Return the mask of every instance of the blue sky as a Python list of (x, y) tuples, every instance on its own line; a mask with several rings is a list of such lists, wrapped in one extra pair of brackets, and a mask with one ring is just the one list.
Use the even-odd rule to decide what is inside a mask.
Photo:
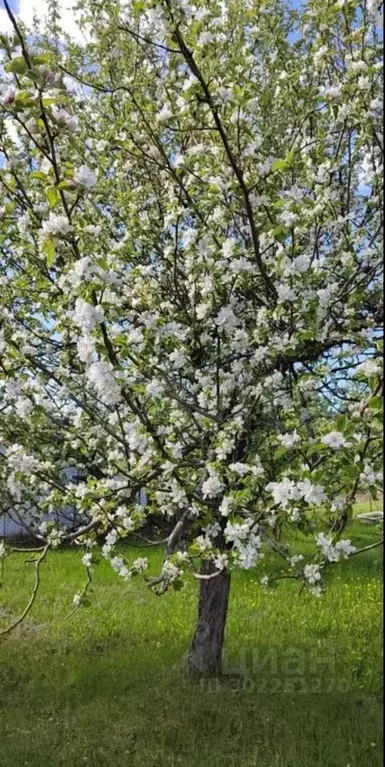
[[(11, 10), (16, 11), (18, 10), (19, 2), (19, 0), (8, 0)], [(2, 0), (0, 0), (0, 7), (4, 5), (3, 4)]]

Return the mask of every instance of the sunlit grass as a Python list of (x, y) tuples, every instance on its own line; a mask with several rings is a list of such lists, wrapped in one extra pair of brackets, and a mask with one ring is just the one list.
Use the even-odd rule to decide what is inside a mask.
[(354, 515), (361, 513), (365, 513), (375, 511), (383, 511), (383, 497), (379, 497), (375, 499), (359, 501), (354, 505), (354, 509), (353, 511)]
[[(234, 674), (219, 684), (196, 685), (184, 680), (181, 670), (191, 637), (196, 610), (197, 584), (189, 582), (183, 592), (155, 597), (138, 578), (129, 583), (120, 582), (104, 559), (95, 568), (89, 607), (77, 611), (70, 620), (64, 620), (72, 606), (73, 595), (83, 585), (85, 574), (77, 551), (51, 553), (42, 567), (42, 588), (27, 622), (0, 643), (0, 719), (3, 729), (0, 753), (0, 765), (44, 767), (91, 765), (170, 767), (232, 766), (237, 767), (372, 767), (381, 763), (381, 553), (381, 549), (375, 549), (329, 569), (327, 593), (319, 600), (298, 592), (298, 584), (284, 580), (274, 591), (266, 593), (258, 584), (263, 574), (281, 566), (278, 560), (263, 561), (258, 571), (237, 573), (233, 578), (225, 653), (226, 669)], [(6, 558), (0, 610), (1, 627), (20, 613), (29, 595), (33, 577), (32, 566), (24, 555)], [(379, 539), (378, 528), (352, 522), (348, 534), (359, 548)], [(156, 572), (163, 553), (150, 548), (140, 553), (151, 557), (151, 569)], [(311, 540), (298, 550), (311, 549)]]

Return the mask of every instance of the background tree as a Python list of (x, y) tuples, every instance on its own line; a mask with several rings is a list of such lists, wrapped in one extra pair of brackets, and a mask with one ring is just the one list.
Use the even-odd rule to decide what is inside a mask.
[[(156, 593), (181, 586), (187, 569), (200, 581), (199, 613), (188, 664), (191, 674), (219, 673), (232, 568), (254, 568), (268, 546), (282, 558), (282, 577), (296, 578), (316, 596), (321, 596), (325, 566), (356, 552), (350, 541), (340, 538), (359, 488), (375, 491), (381, 480), (379, 451), (381, 276), (381, 63), (375, 3), (311, 1), (296, 11), (280, 0), (187, 3), (183, 0), (78, 3), (88, 42), (76, 45), (61, 32), (54, 3), (46, 31), (23, 29), (4, 0), (14, 33), (0, 37), (3, 53), (0, 131), (0, 201), (2, 216), (0, 271), (2, 312), (0, 354), (2, 448), (0, 468), (4, 500), (29, 524), (34, 519), (43, 554), (70, 539), (81, 545), (89, 583), (100, 533), (106, 537), (101, 551), (123, 579), (147, 569), (144, 557), (130, 562), (115, 548), (120, 539), (141, 529), (148, 514), (160, 513), (173, 524), (160, 573), (145, 576)], [(315, 511), (332, 519), (330, 536), (318, 535), (312, 562), (285, 546), (284, 531), (293, 526), (310, 533)], [(44, 511), (75, 506), (86, 520), (72, 532), (39, 522)], [(68, 482), (68, 466), (80, 469), (87, 479), (76, 485)], [(147, 507), (137, 505), (138, 491), (146, 490)]]

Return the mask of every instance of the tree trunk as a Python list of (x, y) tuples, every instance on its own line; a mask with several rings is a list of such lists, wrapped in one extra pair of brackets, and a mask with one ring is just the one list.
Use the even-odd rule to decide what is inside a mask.
[[(210, 677), (222, 675), (222, 651), (223, 647), (230, 586), (230, 573), (224, 569), (220, 574), (210, 579), (200, 581), (200, 589), (198, 615), (195, 631), (187, 662), (187, 673), (194, 677)], [(201, 575), (209, 575), (216, 571), (212, 562), (202, 562)]]

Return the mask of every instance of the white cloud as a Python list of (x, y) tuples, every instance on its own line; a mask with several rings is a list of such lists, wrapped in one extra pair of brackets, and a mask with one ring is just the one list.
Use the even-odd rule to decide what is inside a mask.
[[(76, 14), (73, 8), (73, 3), (69, 0), (59, 0), (58, 4), (61, 18), (61, 25), (64, 31), (72, 37), (76, 42), (84, 43), (85, 39), (85, 34), (81, 31), (77, 22)], [(47, 0), (19, 0), (18, 16), (27, 26), (31, 26), (35, 15), (40, 19), (43, 20), (47, 17), (48, 5)]]
[(4, 8), (0, 8), (0, 32), (4, 33), (8, 33), (12, 31), (13, 28), (6, 11)]

